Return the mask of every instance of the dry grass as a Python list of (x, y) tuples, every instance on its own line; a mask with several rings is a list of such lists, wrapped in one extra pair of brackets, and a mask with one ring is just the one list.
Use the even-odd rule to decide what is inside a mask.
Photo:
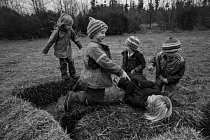
[[(41, 56), (41, 52), (45, 43), (46, 43), (47, 39), (38, 39), (40, 40), (26, 41), (1, 41), (0, 54), (0, 97), (4, 96), (11, 95), (11, 91), (14, 87), (20, 83), (23, 83), (27, 81), (34, 80), (34, 81), (43, 78), (56, 77), (60, 77), (60, 71), (56, 68), (60, 65), (58, 61), (53, 54), (53, 49), (52, 47), (47, 57), (42, 55)], [(209, 38), (210, 34), (210, 31), (198, 31), (194, 32), (183, 32), (179, 33), (167, 32), (158, 34), (152, 33), (134, 35), (139, 38), (143, 45), (139, 50), (142, 51), (146, 59), (147, 60), (155, 54), (159, 50), (162, 44), (169, 36), (173, 36), (181, 40), (182, 44), (182, 54), (185, 58), (187, 62), (186, 73), (181, 82), (191, 88), (198, 89), (207, 94), (210, 89), (210, 66), (210, 50), (209, 46), (210, 42)], [(121, 63), (121, 56), (120, 52), (124, 49), (123, 45), (128, 36), (127, 34), (123, 36), (109, 36), (103, 41), (110, 46), (112, 55), (115, 62), (120, 65)], [(76, 70), (79, 74), (83, 66), (82, 57), (83, 49), (79, 50), (72, 42), (73, 48), (73, 57), (75, 61)], [(87, 37), (80, 37), (81, 42), (84, 47), (88, 46), (89, 41)], [(145, 69), (145, 74), (149, 79), (153, 79), (155, 73), (150, 73)]]
[[(165, 119), (156, 123), (152, 123), (144, 118), (144, 113), (140, 110), (132, 108), (122, 103), (115, 106), (104, 106), (90, 107), (86, 107), (79, 105), (75, 105), (73, 111), (67, 115), (66, 124), (71, 128), (68, 128), (71, 135), (74, 139), (117, 139), (130, 139), (134, 138), (139, 139), (148, 139), (162, 133), (176, 129), (182, 128), (183, 126), (195, 128), (199, 130), (203, 129), (203, 124), (207, 122), (204, 110), (208, 109), (207, 104), (210, 99), (210, 97), (205, 95), (201, 95), (192, 91), (187, 95), (182, 93), (187, 93), (188, 90), (184, 90), (183, 88), (179, 90), (178, 89), (175, 97), (175, 94), (172, 101), (173, 105), (173, 111), (172, 115), (169, 119)], [(63, 104), (64, 104), (65, 96), (59, 99), (59, 101), (57, 104), (58, 111), (62, 114), (64, 113)], [(116, 90), (109, 90), (107, 91), (112, 91), (112, 95), (115, 91), (115, 98), (119, 100), (123, 94), (121, 93), (116, 93)], [(106, 96), (106, 100), (109, 100), (109, 92)], [(194, 93), (190, 95), (190, 93)]]
[(180, 127), (182, 128), (178, 128), (171, 130), (173, 131), (168, 131), (162, 134), (158, 135), (158, 136), (151, 139), (152, 140), (208, 140), (202, 136), (200, 131), (196, 131), (195, 129), (188, 127)]
[(53, 116), (52, 116), (48, 113), (46, 111), (40, 110), (31, 106), (29, 102), (24, 101), (15, 97), (10, 97), (12, 98), (5, 98), (4, 102), (0, 104), (0, 139), (9, 140), (30, 140), (34, 139), (39, 140), (47, 140), (51, 139), (56, 140), (70, 140), (69, 136), (64, 132), (60, 126), (57, 121), (54, 120)]

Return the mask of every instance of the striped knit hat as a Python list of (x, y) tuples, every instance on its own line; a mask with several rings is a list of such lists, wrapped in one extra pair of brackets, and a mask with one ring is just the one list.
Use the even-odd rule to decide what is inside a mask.
[(62, 13), (59, 18), (57, 22), (57, 26), (60, 27), (63, 25), (68, 25), (72, 26), (73, 25), (73, 21), (72, 17), (68, 14), (66, 13)]
[(94, 19), (95, 18), (90, 17), (89, 20), (90, 20), (88, 26), (87, 27), (87, 31), (88, 37), (92, 39), (93, 36), (100, 31), (105, 28), (108, 29), (108, 27), (103, 21)]
[(175, 52), (179, 50), (181, 46), (179, 45), (181, 44), (179, 40), (175, 39), (172, 37), (170, 37), (164, 44), (163, 42), (162, 51), (165, 52)]
[(140, 42), (138, 38), (134, 36), (130, 36), (130, 38), (129, 36), (125, 43), (129, 48), (133, 50), (138, 50), (136, 49), (140, 46)]

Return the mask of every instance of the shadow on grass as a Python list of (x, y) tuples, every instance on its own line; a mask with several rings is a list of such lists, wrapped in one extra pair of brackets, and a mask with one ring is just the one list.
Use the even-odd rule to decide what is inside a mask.
[(18, 86), (14, 89), (12, 91), (12, 95), (14, 95), (18, 97), (19, 98), (21, 98), (30, 102), (37, 107), (45, 107), (50, 104), (58, 101), (58, 100), (62, 95), (66, 95), (67, 91), (72, 89), (75, 84), (76, 81), (70, 80), (65, 80), (46, 82), (46, 81), (42, 79), (42, 80), (36, 83), (39, 83), (31, 86), (30, 85), (25, 85), (23, 84)]

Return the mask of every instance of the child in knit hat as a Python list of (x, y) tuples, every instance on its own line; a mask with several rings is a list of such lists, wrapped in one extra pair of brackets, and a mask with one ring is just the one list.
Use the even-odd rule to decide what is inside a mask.
[(180, 50), (181, 45), (180, 41), (174, 38), (170, 37), (164, 44), (163, 42), (162, 51), (157, 53), (155, 57), (152, 60), (151, 58), (150, 64), (153, 64), (149, 66), (148, 65), (148, 70), (151, 71), (152, 71), (155, 66), (156, 70), (156, 83), (158, 84), (161, 91), (169, 94), (173, 94), (172, 93), (176, 87), (176, 86), (179, 82), (179, 80), (183, 77), (185, 70), (185, 61), (183, 57), (178, 53), (179, 48)]
[(138, 47), (140, 46), (140, 42), (138, 38), (133, 36), (132, 36), (128, 37), (128, 38), (125, 43), (126, 45), (126, 50), (121, 53), (123, 57), (122, 66), (122, 67), (125, 71), (126, 73), (131, 74), (141, 74), (142, 76), (143, 72), (143, 68), (144, 69), (146, 64), (145, 59), (143, 55), (139, 50), (138, 52)]
[[(73, 29), (72, 30), (73, 21), (72, 17), (69, 15), (65, 13), (62, 13), (57, 22), (56, 28), (55, 28), (50, 37), (45, 45), (43, 50), (42, 52), (43, 54), (47, 54), (52, 45), (54, 44), (54, 55), (59, 59), (60, 65), (59, 69), (60, 68), (62, 79), (66, 80), (70, 78), (77, 79), (76, 72), (74, 65), (74, 61), (72, 58), (72, 50), (70, 40), (72, 40), (78, 47), (80, 50), (82, 47), (82, 46), (75, 33)], [(68, 76), (67, 69), (67, 65), (69, 70), (69, 74)]]
[[(129, 79), (129, 78), (125, 71), (119, 66), (111, 60), (111, 56), (109, 47), (106, 45), (102, 43), (104, 38), (105, 38), (105, 34), (108, 28), (108, 27), (103, 21), (95, 19), (91, 17), (87, 28), (87, 32), (89, 39), (90, 37), (90, 42), (85, 51), (84, 52), (84, 68), (76, 85), (73, 90), (68, 93), (64, 106), (65, 106), (65, 111), (68, 112), (72, 109), (71, 108), (72, 104), (77, 103), (79, 103), (85, 105), (93, 105), (104, 104), (105, 88), (112, 86), (112, 83), (111, 74), (114, 74), (122, 78), (126, 78)], [(81, 89), (76, 88), (81, 85), (86, 88), (84, 92), (76, 92), (76, 91)]]

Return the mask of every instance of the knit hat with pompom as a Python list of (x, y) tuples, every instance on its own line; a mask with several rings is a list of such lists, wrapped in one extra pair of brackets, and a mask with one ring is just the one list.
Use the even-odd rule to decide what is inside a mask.
[(95, 19), (91, 17), (88, 19), (90, 20), (88, 26), (87, 27), (87, 31), (88, 37), (92, 39), (94, 35), (105, 28), (106, 28), (107, 31), (108, 29), (108, 27), (103, 21)]
[(180, 41), (176, 39), (175, 39), (172, 37), (170, 37), (164, 44), (163, 42), (162, 51), (165, 52), (174, 52), (178, 51), (181, 47), (180, 45), (181, 45)]
[(130, 36), (130, 38), (129, 36), (125, 43), (129, 48), (133, 50), (138, 50), (136, 49), (140, 46), (140, 42), (138, 38), (134, 36)]

